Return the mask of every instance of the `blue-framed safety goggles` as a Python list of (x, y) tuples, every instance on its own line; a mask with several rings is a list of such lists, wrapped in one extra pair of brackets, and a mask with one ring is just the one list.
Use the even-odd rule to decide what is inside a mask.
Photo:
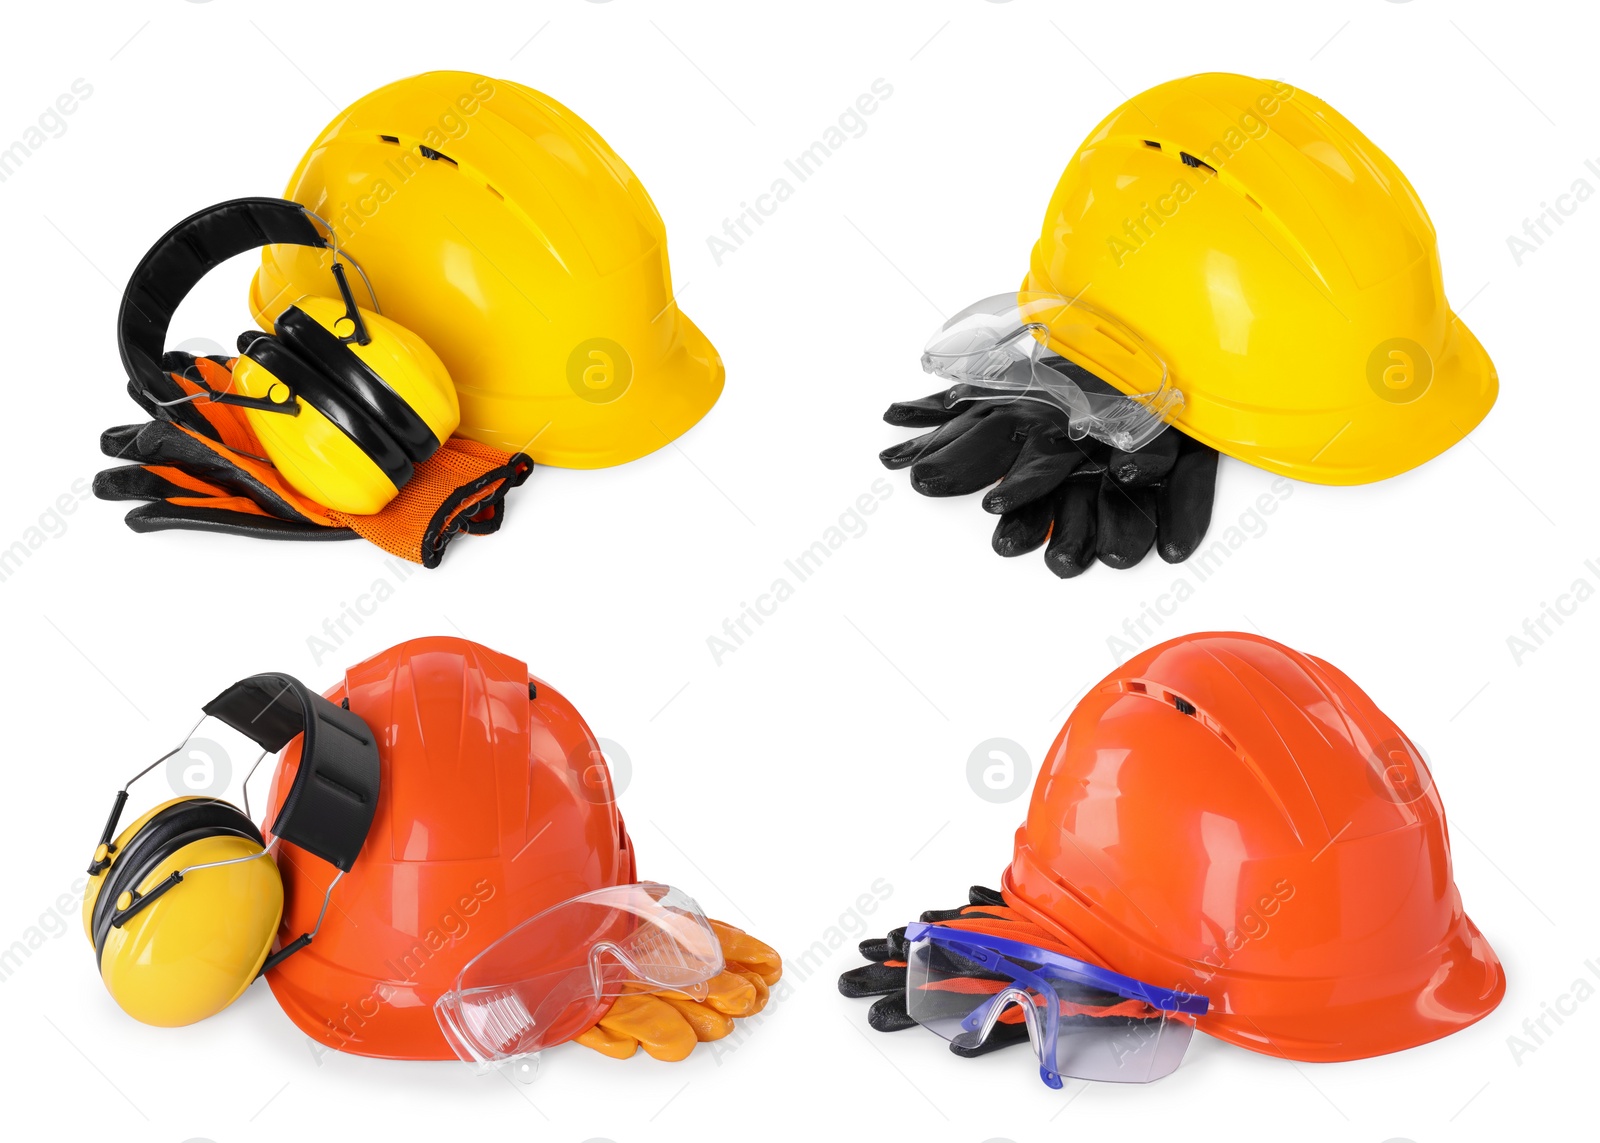
[(916, 1022), (958, 1046), (974, 1048), (985, 1042), (1001, 1023), (1023, 1023), (1038, 1060), (1042, 1081), (1053, 1089), (1062, 1087), (1064, 1077), (1100, 1081), (1144, 1083), (1166, 1076), (1179, 1066), (1194, 1029), (1194, 1018), (1208, 1012), (1209, 1002), (1204, 996), (1156, 987), (1065, 955), (1015, 941), (942, 925), (917, 922), (907, 925), (907, 1011)]

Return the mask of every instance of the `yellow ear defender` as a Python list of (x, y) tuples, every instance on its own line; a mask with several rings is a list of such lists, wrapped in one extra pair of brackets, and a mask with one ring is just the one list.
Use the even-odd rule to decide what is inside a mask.
[[(147, 252), (129, 280), (118, 317), (119, 347), (125, 369), (135, 382), (162, 373), (162, 352), (171, 318), (183, 299), (212, 268), (241, 252), (282, 243), (328, 250), (339, 298), (305, 295), (278, 313), (271, 332), (249, 331), (240, 335), (232, 393), (206, 389), (199, 397), (241, 407), (269, 460), (296, 490), (331, 509), (358, 515), (377, 513), (456, 429), (460, 415), (456, 390), (443, 363), (421, 338), (380, 314), (375, 293), (359, 267), (316, 227), (315, 216), (298, 204), (267, 197), (232, 200), (203, 210), (178, 223)], [(358, 308), (344, 271), (346, 260), (360, 272), (373, 309)]]
[[(115, 1001), (135, 1020), (162, 1027), (194, 1023), (225, 1008), (261, 975), (313, 941), (316, 928), (271, 951), (283, 916), (284, 890), (270, 847), (246, 810), (210, 797), (179, 797), (153, 808), (118, 834), (117, 825), (132, 784), (184, 748), (199, 722), (182, 743), (134, 776), (119, 792), (91, 863), (83, 907), (84, 930), (94, 948), (103, 982)], [(257, 742), (266, 757), (303, 735), (300, 766), (270, 834), (333, 864), (338, 871), (328, 888), (324, 912), (334, 886), (358, 856), (377, 805), (379, 770), (376, 741), (364, 721), (285, 675), (264, 673), (238, 682), (207, 704), (202, 717), (215, 717)]]
[[(115, 859), (88, 883), (84, 901), (84, 927), (96, 951), (104, 983), (117, 1003), (136, 1020), (159, 1026), (184, 1026), (216, 1013), (240, 995), (264, 965), (279, 927), (283, 904), (282, 883), (259, 831), (242, 812), (227, 803), (207, 798), (179, 798), (148, 812), (114, 839)], [(164, 897), (164, 890), (181, 871), (184, 891)], [(135, 902), (150, 902), (135, 913)]]

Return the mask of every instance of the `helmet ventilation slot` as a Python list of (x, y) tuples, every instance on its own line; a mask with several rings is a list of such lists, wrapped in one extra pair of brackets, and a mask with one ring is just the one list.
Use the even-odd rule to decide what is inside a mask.
[(453, 167), (457, 167), (458, 165), (455, 160), (440, 152), (423, 144), (419, 144), (418, 150), (425, 158), (446, 163)]
[(1116, 680), (1103, 688), (1104, 692), (1142, 695), (1170, 706), (1177, 712), (1198, 722), (1213, 734), (1231, 751), (1243, 758), (1244, 754), (1232, 738), (1214, 718), (1199, 710), (1195, 703), (1159, 685), (1144, 680)]
[(398, 145), (399, 141), (398, 137), (390, 135), (379, 135), (378, 137), (379, 141), (385, 143), (393, 145)]
[(1161, 150), (1163, 146), (1157, 141), (1147, 139), (1143, 140), (1145, 146), (1152, 149)]
[(1191, 168), (1204, 169), (1214, 175), (1218, 174), (1216, 169), (1212, 166), (1186, 151), (1182, 151), (1179, 155), (1182, 162)]

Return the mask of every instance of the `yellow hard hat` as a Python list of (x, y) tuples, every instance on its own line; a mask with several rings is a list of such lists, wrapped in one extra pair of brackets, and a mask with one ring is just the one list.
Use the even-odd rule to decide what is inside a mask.
[[(1406, 472), (1458, 442), (1485, 417), (1497, 394), (1497, 375), (1485, 350), (1447, 304), (1433, 227), (1414, 189), (1390, 159), (1327, 103), (1282, 83), (1214, 72), (1168, 82), (1126, 101), (1089, 135), (1067, 167), (1053, 195), (1023, 289), (1026, 295), (1065, 297), (1134, 330), (1166, 366), (1182, 400), (1171, 421), (1209, 446), (1274, 473), (1321, 484), (1361, 484)], [(1129, 394), (1146, 391), (1149, 378), (1103, 377)]]
[[(661, 447), (692, 427), (720, 396), (725, 373), (718, 352), (673, 300), (663, 221), (637, 177), (589, 125), (551, 98), (522, 85), (468, 73), (440, 71), (404, 79), (369, 94), (339, 114), (313, 143), (291, 178), (285, 194), (328, 222), (340, 246), (365, 272), (383, 314), (418, 334), (442, 359), (459, 392), (462, 435), (560, 467), (595, 468), (627, 462)], [(330, 293), (329, 252), (280, 246), (267, 248), (252, 286), (251, 309), (267, 321), (298, 295)]]

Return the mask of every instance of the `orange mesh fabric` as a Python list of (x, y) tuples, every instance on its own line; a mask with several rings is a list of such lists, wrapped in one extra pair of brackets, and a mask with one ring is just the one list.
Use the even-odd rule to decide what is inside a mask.
[(513, 454), (474, 441), (452, 437), (428, 460), (416, 465), (413, 477), (383, 510), (367, 517), (327, 511), (334, 525), (347, 527), (392, 554), (433, 568), (439, 563), (446, 542), (457, 532), (488, 533), (497, 529), (502, 519), (504, 491), (523, 483), (533, 464), (525, 454)]

